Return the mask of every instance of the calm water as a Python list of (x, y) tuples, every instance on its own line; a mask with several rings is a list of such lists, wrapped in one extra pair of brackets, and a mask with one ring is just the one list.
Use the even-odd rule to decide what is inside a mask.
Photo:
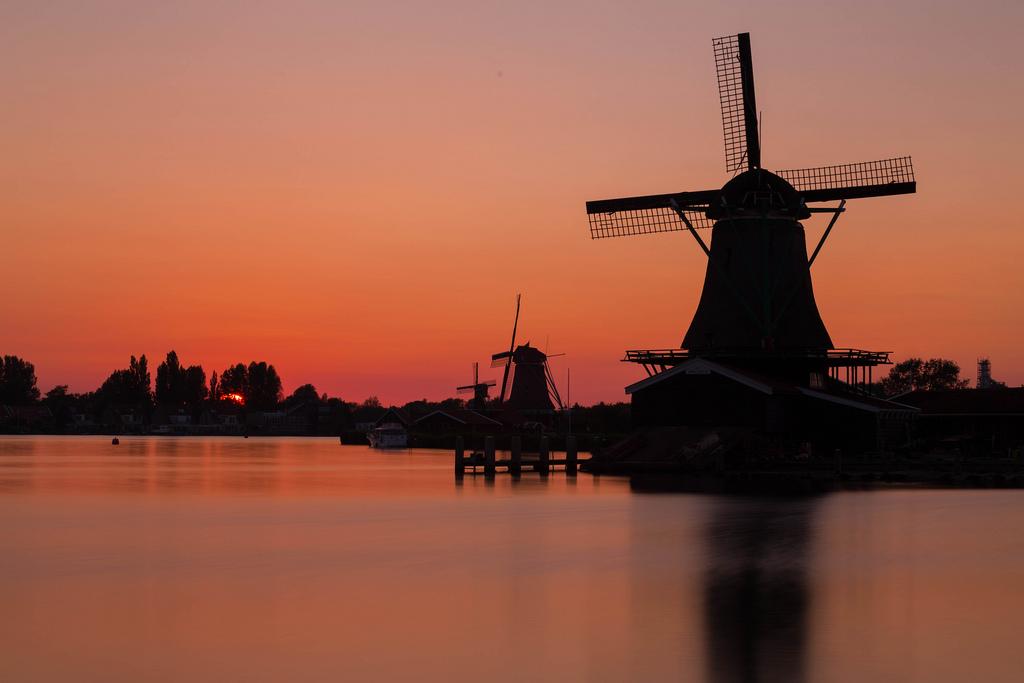
[(126, 439), (117, 448), (101, 437), (0, 438), (0, 681), (674, 680), (705, 681), (1017, 681), (1024, 669), (1024, 493), (1013, 491), (900, 491), (844, 494), (789, 502), (630, 493), (627, 483), (613, 478), (537, 478), (452, 481), (450, 455), (444, 452), (379, 453), (325, 439)]

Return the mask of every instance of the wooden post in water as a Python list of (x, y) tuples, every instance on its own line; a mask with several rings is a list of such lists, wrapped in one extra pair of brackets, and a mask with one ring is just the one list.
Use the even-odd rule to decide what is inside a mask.
[(495, 442), (493, 436), (486, 436), (484, 450), (484, 468), (485, 478), (493, 479), (496, 473), (495, 454)]
[(566, 475), (570, 477), (575, 477), (577, 473), (577, 448), (575, 436), (569, 435), (566, 438), (566, 454), (565, 467)]
[(542, 476), (548, 474), (550, 469), (549, 460), (549, 453), (548, 436), (541, 436), (539, 442), (539, 456), (537, 470)]
[(518, 435), (513, 436), (511, 441), (510, 472), (512, 475), (517, 477), (521, 475), (522, 467), (522, 450), (521, 437)]
[(464, 447), (464, 441), (462, 435), (456, 437), (455, 446), (455, 475), (457, 479), (461, 479), (464, 475), (465, 470)]

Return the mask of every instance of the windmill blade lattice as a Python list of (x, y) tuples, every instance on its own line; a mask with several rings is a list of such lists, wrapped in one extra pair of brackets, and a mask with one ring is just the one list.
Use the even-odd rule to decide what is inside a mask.
[(712, 223), (705, 214), (709, 204), (717, 199), (718, 192), (713, 190), (632, 197), (587, 202), (587, 210), (592, 239), (678, 231), (688, 229), (675, 211), (675, 206), (681, 207), (689, 221), (697, 228), (710, 228)]
[[(628, 210), (608, 213), (588, 214), (592, 239), (649, 234), (687, 230), (686, 226), (673, 208), (656, 208), (652, 209)], [(684, 209), (684, 213), (693, 226), (698, 229), (712, 227), (712, 221), (706, 217), (706, 205)]]
[(911, 157), (905, 156), (868, 162), (811, 168), (781, 170), (776, 173), (802, 193), (805, 201), (828, 201), (910, 193), (917, 189)]
[(760, 150), (749, 34), (744, 33), (713, 39), (713, 46), (722, 115), (727, 171), (731, 173), (760, 166)]

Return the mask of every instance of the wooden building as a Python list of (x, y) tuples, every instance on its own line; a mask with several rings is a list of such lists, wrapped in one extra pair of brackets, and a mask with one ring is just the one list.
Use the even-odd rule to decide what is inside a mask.
[(907, 445), (916, 408), (855, 393), (842, 383), (825, 377), (815, 386), (739, 368), (704, 358), (694, 358), (626, 387), (626, 393), (631, 396), (634, 425), (637, 429), (672, 426), (702, 427), (707, 429), (740, 427), (784, 441), (811, 442), (817, 451), (830, 452), (836, 448), (861, 451), (879, 451)]
[(916, 390), (896, 397), (893, 400), (919, 409), (918, 436), (933, 446), (941, 446), (942, 442), (966, 448), (969, 453), (1001, 455), (1024, 448), (1024, 388), (992, 388), (937, 391)]
[(452, 408), (454, 409), (439, 409), (431, 412), (415, 421), (412, 428), (417, 433), (436, 435), (449, 435), (494, 434), (500, 432), (504, 427), (502, 423), (474, 410)]

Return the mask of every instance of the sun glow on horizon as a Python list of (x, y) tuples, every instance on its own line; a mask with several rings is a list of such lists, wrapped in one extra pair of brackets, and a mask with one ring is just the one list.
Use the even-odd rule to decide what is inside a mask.
[[(5, 36), (0, 74), (9, 103), (0, 135), (5, 276), (15, 295), (0, 298), (0, 351), (34, 363), (42, 392), (66, 383), (77, 392), (93, 391), (132, 354), (160, 358), (171, 348), (209, 369), (226, 367), (239, 358), (267, 358), (283, 377), (285, 394), (303, 383), (354, 402), (374, 395), (387, 404), (452, 396), (472, 363), (507, 348), (516, 291), (524, 294), (520, 335), (568, 352), (553, 368), (559, 381), (571, 365), (574, 398), (585, 404), (627, 399), (622, 390), (644, 372), (620, 360), (625, 349), (678, 347), (697, 306), (707, 262), (686, 233), (590, 241), (585, 200), (717, 188), (726, 181), (712, 37), (751, 31), (758, 107), (764, 112), (765, 157), (777, 168), (798, 168), (911, 154), (919, 181), (917, 195), (858, 201), (840, 220), (812, 270), (814, 294), (824, 322), (836, 346), (893, 351), (893, 359), (950, 357), (971, 377), (978, 356), (990, 357), (996, 377), (1015, 387), (1024, 381), (1023, 235), (1008, 203), (977, 198), (1014, 196), (1023, 179), (1024, 136), (1009, 135), (1024, 104), (1020, 80), (1024, 56), (1016, 47), (1024, 4), (996, 2), (981, 13), (969, 5), (918, 1), (860, 7), (805, 2), (665, 4), (639, 11), (631, 4), (444, 2), (403, 8), (384, 2), (147, 5), (126, 13), (100, 3), (44, 3), (0, 11)], [(826, 224), (821, 215), (805, 224), (811, 248)]]

